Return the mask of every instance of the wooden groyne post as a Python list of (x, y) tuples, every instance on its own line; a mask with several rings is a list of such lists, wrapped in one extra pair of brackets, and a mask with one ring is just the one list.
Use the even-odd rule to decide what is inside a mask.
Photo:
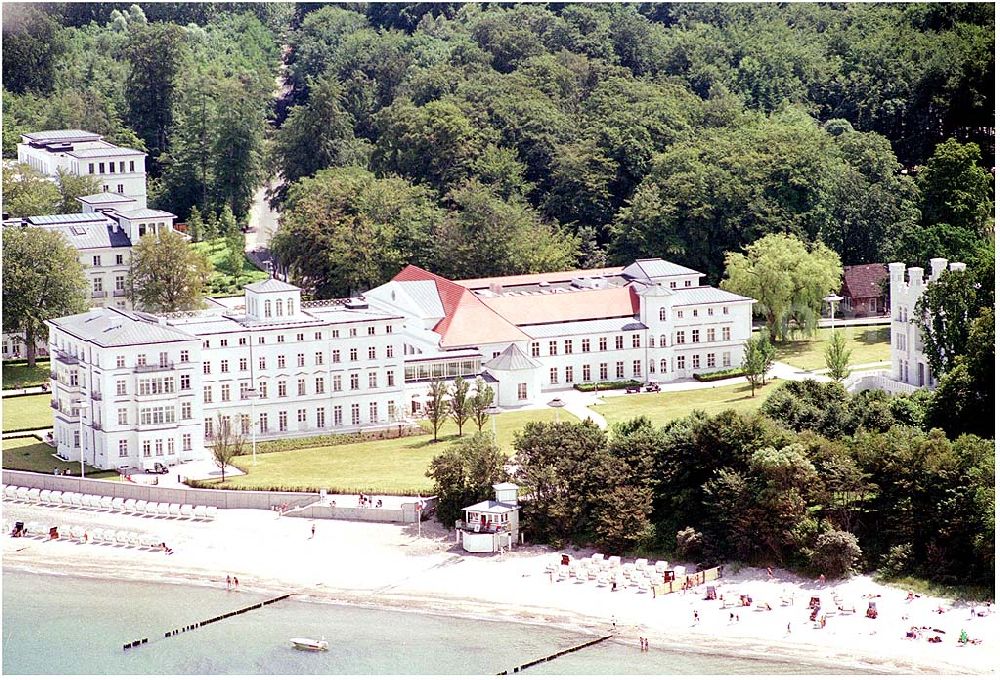
[[(513, 668), (510, 672), (512, 674), (531, 667), (557, 658), (600, 643), (605, 641), (613, 636), (609, 634), (583, 643), (555, 653), (543, 658), (537, 659)], [(505, 670), (496, 674), (498, 675), (507, 675), (509, 671)]]
[[(286, 594), (268, 600), (198, 622), (184, 626), (180, 628), (165, 632), (163, 636), (165, 638), (175, 637), (181, 633), (186, 632), (235, 616), (249, 612), (288, 598), (291, 594)], [(142, 638), (123, 644), (123, 650), (133, 649), (147, 643), (149, 638)]]

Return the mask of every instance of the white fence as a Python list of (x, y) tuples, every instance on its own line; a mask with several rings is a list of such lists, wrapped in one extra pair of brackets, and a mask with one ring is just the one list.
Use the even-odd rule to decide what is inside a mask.
[(910, 394), (921, 388), (890, 378), (886, 371), (873, 371), (872, 372), (854, 373), (845, 382), (845, 387), (849, 393), (856, 393), (870, 389), (876, 389), (884, 391), (890, 394)]

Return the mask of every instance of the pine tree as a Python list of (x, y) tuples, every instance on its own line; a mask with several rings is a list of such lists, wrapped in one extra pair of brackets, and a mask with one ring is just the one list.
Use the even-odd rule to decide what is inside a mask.
[(834, 331), (825, 353), (826, 365), (829, 371), (829, 376), (834, 380), (840, 382), (847, 378), (850, 373), (848, 366), (850, 360), (851, 352), (847, 347), (845, 339), (841, 331)]
[(197, 206), (193, 206), (190, 213), (187, 221), (188, 229), (188, 233), (192, 242), (197, 242), (201, 241), (204, 235), (205, 226), (201, 216), (201, 213)]
[(204, 225), (204, 240), (208, 241), (216, 238), (219, 234), (219, 220), (217, 215), (214, 210), (209, 210), (206, 214)]
[(237, 224), (236, 218), (230, 206), (227, 204), (224, 205), (219, 217), (219, 229), (220, 235), (229, 239), (240, 234)]

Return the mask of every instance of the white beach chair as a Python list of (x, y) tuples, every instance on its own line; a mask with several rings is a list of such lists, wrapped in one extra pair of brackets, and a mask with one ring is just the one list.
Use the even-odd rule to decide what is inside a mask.
[(216, 516), (217, 506), (206, 506), (206, 519), (214, 520)]
[(99, 499), (100, 508), (104, 510), (109, 511), (113, 509), (113, 503), (114, 499), (110, 496), (104, 496)]
[(556, 574), (556, 581), (562, 581), (567, 579), (569, 574), (568, 567), (564, 566), (560, 566)]
[(675, 579), (685, 576), (686, 572), (686, 567), (678, 565), (674, 567)]
[(17, 487), (16, 492), (16, 498), (18, 501), (27, 502), (28, 500), (28, 493), (29, 489), (26, 487)]
[(94, 505), (94, 497), (89, 494), (81, 494), (79, 503), (80, 507), (93, 509)]
[(38, 503), (40, 499), (41, 490), (36, 488), (30, 488), (28, 491), (28, 502), (34, 503)]
[(141, 543), (141, 538), (139, 533), (135, 532), (129, 532), (127, 537), (129, 546), (139, 547)]
[(199, 505), (194, 507), (194, 516), (199, 519), (204, 519), (207, 514), (207, 509), (204, 505)]
[(640, 579), (635, 585), (639, 593), (643, 593), (648, 592), (649, 588), (649, 581), (645, 579)]
[(130, 514), (135, 512), (136, 508), (137, 501), (134, 499), (125, 499), (122, 511)]
[(621, 565), (621, 556), (609, 556), (608, 561), (609, 565), (613, 566), (613, 567)]
[(635, 561), (636, 568), (641, 570), (645, 570), (649, 563), (647, 558), (637, 558)]
[(169, 504), (169, 510), (170, 516), (175, 517), (181, 517), (181, 505), (177, 503)]
[(89, 534), (90, 542), (96, 544), (105, 542), (105, 529), (99, 528), (94, 528)]
[(76, 525), (72, 525), (64, 530), (66, 536), (75, 540), (81, 539), (84, 532), (83, 527)]
[(187, 518), (194, 518), (194, 507), (189, 504), (182, 504), (180, 507), (180, 516)]
[(39, 502), (47, 505), (51, 503), (51, 497), (52, 491), (47, 489), (40, 491)]
[(48, 535), (48, 529), (45, 525), (41, 523), (36, 521), (26, 523), (28, 524), (25, 527), (26, 532), (30, 535)]
[(579, 568), (576, 573), (575, 581), (579, 584), (584, 583), (588, 580), (588, 570), (584, 568)]
[(121, 498), (116, 497), (112, 499), (111, 509), (116, 512), (123, 512), (125, 504), (125, 500)]
[(64, 492), (64, 505), (75, 508), (82, 507), (83, 494), (76, 492)]
[(64, 504), (64, 492), (60, 491), (52, 491), (49, 496), (49, 500), (52, 505), (57, 506)]
[(3, 492), (4, 494), (4, 498), (11, 500), (16, 499), (16, 491), (17, 487), (10, 485), (6, 485)]
[(601, 571), (597, 576), (597, 587), (606, 587), (609, 582), (609, 578), (607, 572)]
[(145, 500), (136, 500), (134, 506), (134, 511), (139, 514), (143, 514), (144, 515), (148, 513), (148, 502)]
[(604, 554), (600, 553), (594, 553), (592, 556), (592, 560), (596, 562), (603, 562), (605, 557)]
[(171, 504), (167, 502), (160, 502), (157, 506), (157, 515), (160, 517), (171, 517), (171, 509), (170, 511)]
[(555, 558), (546, 565), (545, 569), (545, 573), (551, 573), (557, 570), (560, 563), (558, 558)]
[(669, 563), (666, 561), (660, 560), (655, 563), (654, 568), (655, 573), (661, 574), (665, 572), (665, 571), (669, 569)]

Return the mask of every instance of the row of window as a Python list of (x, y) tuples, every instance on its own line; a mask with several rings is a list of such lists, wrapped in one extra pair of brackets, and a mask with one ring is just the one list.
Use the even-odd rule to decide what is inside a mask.
[[(575, 344), (573, 339), (564, 339), (562, 343), (562, 354), (574, 354)], [(548, 345), (548, 356), (554, 356), (559, 354), (559, 340), (549, 340)], [(541, 357), (541, 344), (538, 340), (530, 343), (530, 352), (532, 357)], [(716, 342), (716, 328), (707, 328), (705, 332), (705, 342)], [(589, 338), (585, 338), (580, 341), (580, 353), (587, 353), (591, 351), (591, 342)], [(676, 331), (675, 338), (676, 344), (686, 344), (687, 330)], [(614, 339), (614, 350), (624, 350), (624, 336), (618, 334)], [(691, 343), (701, 343), (701, 329), (690, 330)], [(721, 341), (731, 341), (731, 327), (726, 326), (721, 329)], [(598, 351), (608, 351), (608, 337), (599, 337), (598, 342)], [(637, 333), (631, 336), (631, 348), (637, 348), (641, 346), (641, 335)], [(659, 347), (668, 347), (667, 335), (659, 335)], [(650, 347), (655, 346), (655, 337), (650, 337)]]
[[(276, 359), (276, 369), (288, 368), (288, 356), (279, 354)], [(334, 348), (331, 352), (331, 363), (342, 363), (342, 350)], [(306, 353), (298, 353), (295, 358), (295, 367), (301, 368), (306, 366)], [(227, 358), (219, 361), (219, 367), (221, 374), (230, 372), (231, 363)], [(367, 349), (367, 360), (379, 360), (377, 348), (370, 345)], [(324, 366), (324, 352), (314, 352), (314, 366)], [(354, 362), (359, 361), (359, 353), (358, 348), (350, 348), (348, 353), (349, 361)], [(259, 370), (267, 370), (268, 361), (266, 356), (262, 356), (257, 359)], [(248, 359), (244, 357), (238, 359), (239, 371), (248, 371)], [(394, 357), (394, 345), (386, 345), (384, 358), (389, 359)], [(203, 366), (203, 373), (207, 375), (212, 374), (212, 361), (204, 361)]]
[[(293, 413), (298, 430), (321, 429), (327, 427), (327, 407), (319, 407), (314, 410), (314, 420), (310, 423), (307, 408), (298, 409)], [(258, 413), (257, 433), (264, 434), (270, 432), (270, 420), (267, 412)], [(332, 409), (332, 427), (344, 426), (344, 407), (336, 404)], [(350, 405), (350, 425), (362, 425), (361, 404), (355, 403)], [(380, 410), (378, 402), (370, 402), (368, 406), (368, 424), (375, 424), (379, 422)], [(289, 411), (278, 411), (277, 431), (284, 432), (289, 430)], [(214, 438), (218, 424), (215, 419), (205, 419), (204, 424), (204, 436), (208, 439)], [(239, 433), (250, 434), (250, 417), (246, 414), (239, 414)], [(387, 405), (388, 417), (390, 421), (397, 419), (395, 401), (389, 401)], [(234, 428), (233, 417), (228, 415), (221, 418), (223, 428)]]
[[(229, 338), (220, 338), (215, 346), (220, 347), (229, 347)], [(347, 337), (353, 338), (358, 336), (358, 327), (349, 327)], [(302, 342), (306, 341), (306, 332), (295, 333), (295, 342)], [(328, 339), (340, 339), (340, 329), (331, 329), (330, 335)], [(282, 344), (286, 342), (286, 334), (279, 334), (274, 338), (278, 344)], [(322, 331), (313, 331), (313, 340), (324, 340)], [(376, 335), (376, 326), (367, 326), (367, 335), (372, 336)], [(245, 337), (240, 337), (238, 340), (238, 346), (248, 346), (248, 339)], [(257, 345), (263, 345), (267, 344), (267, 340), (266, 336), (258, 336)], [(209, 349), (212, 345), (210, 339), (203, 339), (203, 348)], [(390, 335), (393, 333), (393, 325), (385, 325), (385, 334)], [(289, 304), (292, 304), (293, 298), (289, 298)]]
[[(659, 310), (659, 321), (667, 321), (667, 309), (661, 307)], [(699, 309), (698, 307), (689, 310), (692, 318), (699, 318)], [(707, 316), (715, 316), (715, 307), (706, 307)], [(676, 312), (676, 318), (680, 319), (684, 318), (685, 310), (679, 309)], [(728, 306), (722, 306), (722, 315), (729, 315), (729, 310)], [(672, 288), (676, 286), (671, 285)]]
[[(564, 366), (562, 372), (564, 384), (572, 384), (576, 382), (575, 366)], [(610, 379), (609, 371), (610, 363), (599, 363), (598, 368), (598, 380), (605, 381)], [(626, 379), (626, 362), (618, 360), (615, 364), (615, 379)], [(631, 367), (631, 377), (636, 378), (642, 376), (642, 360), (633, 360)], [(558, 367), (550, 367), (549, 382), (552, 386), (560, 383), (560, 371)], [(679, 354), (674, 360), (675, 370), (687, 370), (687, 357)], [(706, 353), (705, 358), (705, 368), (717, 368), (717, 358), (716, 353)], [(590, 382), (592, 378), (592, 368), (589, 364), (581, 367), (582, 372), (581, 382)], [(702, 354), (690, 355), (691, 369), (702, 369)], [(659, 373), (670, 373), (670, 363), (664, 358), (659, 361)], [(731, 367), (731, 352), (722, 352), (722, 367)], [(649, 364), (649, 373), (657, 373), (657, 364), (655, 360), (651, 360)]]
[[(116, 165), (114, 161), (105, 162), (88, 163), (88, 174), (95, 174), (95, 165), (97, 170), (97, 174), (116, 174)], [(117, 173), (122, 174), (126, 172), (125, 167), (127, 161), (119, 161)], [(131, 159), (128, 163), (128, 173), (135, 173), (135, 161)]]
[[(143, 458), (159, 457), (164, 455), (171, 456), (175, 454), (175, 438), (158, 438), (151, 440), (143, 440), (140, 444), (140, 448)], [(120, 458), (127, 458), (129, 455), (129, 444), (128, 440), (123, 439), (118, 441), (118, 454)], [(184, 451), (192, 451), (192, 435), (186, 433), (181, 435), (181, 449)]]
[[(675, 344), (679, 345), (686, 344), (687, 331), (681, 330), (675, 332)], [(705, 329), (705, 337), (704, 342), (711, 343), (716, 341), (716, 328)], [(701, 342), (701, 329), (694, 329), (690, 331), (691, 344), (695, 344)], [(726, 326), (721, 329), (721, 337), (722, 341), (731, 341), (731, 327)], [(660, 335), (660, 347), (667, 347), (666, 335)]]
[[(93, 255), (92, 260), (93, 266), (98, 267), (102, 266), (102, 255)], [(115, 254), (115, 265), (124, 265), (124, 254), (118, 253), (120, 254)]]
[[(231, 401), (234, 394), (231, 383), (223, 383), (219, 389), (220, 401), (225, 402)], [(326, 394), (326, 380), (324, 376), (314, 377), (314, 394), (319, 395)], [(279, 379), (276, 384), (277, 391), (276, 396), (282, 398), (290, 396), (288, 381)], [(349, 390), (355, 391), (361, 389), (360, 373), (351, 373), (348, 377)], [(343, 378), (340, 374), (331, 377), (331, 392), (338, 392), (343, 391)], [(367, 389), (376, 389), (380, 388), (377, 371), (368, 372)], [(296, 391), (295, 396), (307, 396), (307, 379), (301, 378), (296, 381)], [(269, 382), (261, 380), (258, 384), (258, 398), (265, 399), (269, 398)], [(212, 385), (204, 385), (204, 404), (213, 403), (215, 391)], [(245, 400), (250, 389), (250, 383), (242, 380), (239, 384), (240, 399)], [(395, 387), (395, 372), (387, 369), (384, 387)]]

